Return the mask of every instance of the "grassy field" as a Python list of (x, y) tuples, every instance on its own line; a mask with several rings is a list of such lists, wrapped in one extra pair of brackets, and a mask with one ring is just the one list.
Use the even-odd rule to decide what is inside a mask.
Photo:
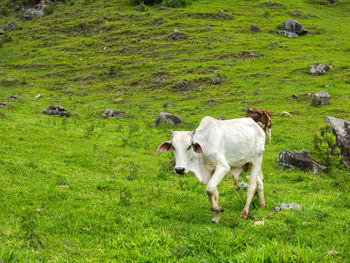
[[(313, 149), (313, 133), (323, 122), (326, 115), (350, 120), (350, 1), (339, 0), (333, 6), (322, 0), (275, 1), (278, 5), (270, 6), (259, 0), (198, 0), (184, 8), (159, 10), (157, 5), (139, 13), (128, 1), (96, 0), (79, 0), (54, 3), (52, 14), (29, 21), (21, 21), (13, 10), (0, 18), (0, 28), (15, 20), (19, 27), (5, 37), (13, 39), (0, 45), (0, 65), (4, 73), (0, 76), (0, 102), (8, 104), (0, 109), (0, 262), (331, 262), (350, 262), (350, 171), (340, 168), (328, 173), (316, 175), (295, 170), (284, 170), (275, 163), (281, 149), (296, 151)], [(259, 208), (257, 196), (252, 203), (248, 219), (244, 220), (239, 217), (245, 203), (246, 191), (236, 189), (228, 175), (219, 185), (220, 203), (225, 209), (219, 224), (210, 223), (212, 214), (204, 185), (200, 185), (191, 173), (179, 178), (173, 171), (172, 154), (159, 154), (155, 152), (160, 142), (170, 139), (169, 126), (153, 127), (159, 111), (168, 111), (184, 120), (176, 129), (189, 130), (195, 129), (204, 116), (231, 118), (243, 117), (247, 106), (267, 110), (272, 113), (272, 143), (267, 144), (263, 162), (266, 208)], [(289, 18), (299, 20), (310, 32), (306, 35), (292, 40), (276, 33), (276, 28)], [(322, 107), (312, 107), (308, 93), (316, 93), (322, 90), (331, 94), (330, 104)], [(50, 105), (61, 105), (72, 113), (70, 118), (60, 118), (41, 114)], [(325, 76), (309, 75), (309, 68), (315, 61), (335, 66)], [(274, 213), (272, 208), (282, 203), (298, 203), (302, 210)], [(102, 113), (108, 108), (125, 112), (120, 119), (102, 119)], [(17, 84), (4, 85), (3, 78), (17, 78)], [(180, 30), (180, 40), (174, 40), (170, 37), (175, 29)], [(177, 89), (172, 85), (188, 80), (188, 86)], [(256, 25), (262, 30), (258, 33), (250, 32), (250, 25)], [(280, 111), (288, 111), (294, 118), (281, 115)], [(264, 225), (254, 226), (254, 221), (265, 221)], [(221, 83), (213, 85), (214, 78), (220, 78)], [(338, 251), (337, 255), (326, 253), (332, 250)], [(164, 82), (156, 83), (156, 78), (163, 78)], [(297, 94), (299, 99), (291, 99), (292, 94)], [(42, 94), (41, 99), (35, 99), (36, 94)], [(9, 102), (8, 96), (18, 97)], [(6, 1), (0, 0), (0, 8)]]

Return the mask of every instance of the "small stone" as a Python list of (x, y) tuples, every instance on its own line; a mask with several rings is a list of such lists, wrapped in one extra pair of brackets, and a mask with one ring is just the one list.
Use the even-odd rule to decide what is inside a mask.
[(170, 103), (165, 103), (163, 106), (163, 108), (171, 107), (173, 105)]
[(179, 89), (183, 89), (188, 87), (189, 86), (189, 82), (186, 80), (182, 81), (180, 81), (173, 85), (172, 88)]
[(331, 85), (327, 84), (323, 86), (326, 88), (329, 88), (330, 86)]
[(298, 99), (300, 97), (296, 94), (294, 94), (290, 97), (293, 99)]
[(173, 126), (176, 126), (182, 122), (180, 118), (178, 118), (178, 117), (166, 112), (160, 112), (155, 122), (155, 126), (159, 126), (160, 124), (165, 122)]
[(256, 223), (255, 221), (253, 225), (255, 226), (260, 225), (264, 225), (264, 221), (256, 221)]
[(210, 26), (206, 26), (206, 30), (211, 31), (212, 31), (212, 28)]
[(115, 99), (114, 101), (116, 102), (120, 102), (124, 100), (124, 99), (120, 97), (120, 98)]
[(69, 87), (65, 89), (64, 92), (65, 94), (66, 92), (66, 94), (70, 92), (71, 88), (72, 87)]
[(44, 109), (43, 114), (52, 115), (58, 117), (69, 117), (70, 115), (71, 114), (67, 111), (61, 106), (49, 106), (45, 111)]
[(0, 103), (0, 109), (3, 108), (4, 108), (8, 105), (4, 103)]
[(209, 98), (208, 103), (212, 103), (216, 101), (212, 99), (210, 99)]
[(153, 81), (156, 83), (161, 83), (166, 81), (165, 78), (161, 77), (158, 78)]
[(18, 97), (13, 95), (12, 95), (8, 97), (8, 101), (17, 101), (18, 99)]
[(253, 24), (250, 28), (250, 31), (254, 33), (256, 33), (261, 32), (260, 28), (258, 26), (254, 25)]
[(298, 38), (298, 34), (293, 32), (291, 32), (284, 30), (283, 32), (285, 37), (290, 38)]
[(327, 255), (337, 255), (340, 253), (338, 251), (334, 250), (329, 250), (328, 252), (327, 250)]
[(175, 29), (172, 35), (172, 39), (175, 40), (179, 40), (180, 36), (180, 31), (177, 29)]
[(103, 49), (105, 52), (107, 49), (106, 45)]
[(121, 117), (124, 113), (124, 112), (112, 110), (110, 109), (106, 109), (102, 116), (105, 119), (113, 118), (117, 118)]
[(36, 212), (39, 213), (43, 210), (40, 209), (39, 208), (35, 209)]
[(331, 96), (328, 93), (321, 91), (319, 92), (315, 94), (314, 94), (312, 102), (312, 106), (318, 106), (325, 105), (329, 104), (329, 100)]
[(42, 96), (42, 94), (39, 94), (35, 96), (35, 99), (40, 99)]
[(13, 84), (18, 82), (18, 80), (14, 78), (5, 78), (4, 80), (3, 78), (3, 83), (6, 84)]
[(16, 22), (12, 22), (8, 24), (8, 25), (4, 27), (4, 31), (12, 32), (15, 28), (16, 30), (17, 25)]
[(222, 81), (221, 80), (219, 77), (216, 77), (212, 79), (212, 83), (213, 85), (217, 85), (221, 84)]
[(243, 181), (241, 181), (239, 185), (239, 188), (243, 190), (248, 188), (248, 184)]
[(64, 184), (56, 186), (61, 189), (63, 188), (67, 188), (70, 186)]
[(316, 74), (318, 75), (322, 75), (326, 74), (327, 70), (328, 72), (330, 68), (334, 68), (333, 67), (332, 65), (326, 65), (315, 62), (314, 64), (310, 66), (310, 73), (314, 75)]
[(274, 207), (274, 210), (275, 212), (287, 210), (300, 210), (301, 208), (299, 204), (294, 203), (290, 203), (288, 204), (282, 203), (281, 205)]
[(298, 34), (299, 35), (303, 35), (307, 33), (307, 30), (303, 28), (302, 24), (300, 22), (290, 19), (289, 19), (282, 24), (283, 29), (289, 32)]

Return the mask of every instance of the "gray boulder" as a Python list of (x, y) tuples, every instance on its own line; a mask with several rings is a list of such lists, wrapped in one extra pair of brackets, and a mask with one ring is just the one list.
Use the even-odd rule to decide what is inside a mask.
[(104, 119), (113, 118), (118, 118), (124, 114), (124, 112), (112, 110), (110, 109), (106, 109), (103, 114), (102, 116)]
[(322, 75), (326, 74), (327, 71), (330, 71), (328, 70), (334, 66), (330, 65), (326, 65), (315, 62), (314, 64), (310, 66), (310, 73), (314, 75), (316, 74), (318, 75)]
[(284, 30), (294, 33), (298, 34), (299, 35), (303, 35), (307, 33), (307, 30), (303, 28), (302, 24), (300, 22), (290, 19), (288, 19), (288, 20), (284, 22), (282, 26)]
[(175, 29), (172, 35), (172, 39), (175, 40), (179, 40), (180, 36), (180, 31), (176, 29)]
[(312, 106), (320, 106), (329, 104), (330, 95), (328, 93), (321, 91), (313, 95)]
[(282, 203), (281, 205), (274, 207), (274, 210), (275, 212), (287, 210), (299, 210), (301, 209), (299, 204), (293, 203), (288, 204)]
[(3, 30), (6, 31), (11, 32), (16, 29), (17, 25), (16, 22), (12, 22), (10, 23), (6, 26), (5, 26)]
[(52, 115), (58, 117), (69, 117), (70, 115), (71, 114), (67, 111), (61, 106), (49, 106), (45, 111), (44, 109), (43, 114)]
[(42, 17), (44, 16), (44, 12), (43, 9), (30, 8), (25, 10), (24, 10), (21, 16), (23, 20), (31, 20), (35, 17)]
[(284, 150), (282, 150), (279, 155), (277, 161), (277, 163), (285, 168), (298, 168), (305, 172), (306, 171), (310, 171), (315, 174), (318, 173), (325, 172), (327, 168), (310, 157), (310, 155), (304, 150), (303, 150), (299, 153), (295, 153), (290, 151)]
[(350, 121), (348, 120), (344, 120), (333, 117), (326, 116), (328, 117), (325, 118), (325, 122), (330, 124), (332, 126), (334, 135), (336, 136), (337, 145), (340, 149), (341, 153), (341, 160), (345, 167), (350, 168)]
[(169, 113), (165, 112), (160, 112), (155, 122), (155, 125), (158, 126), (162, 123), (166, 122), (173, 126), (176, 126), (181, 123), (181, 119)]

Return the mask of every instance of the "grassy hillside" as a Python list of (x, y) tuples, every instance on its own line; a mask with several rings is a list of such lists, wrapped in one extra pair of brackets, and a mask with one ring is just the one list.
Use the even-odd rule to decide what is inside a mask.
[[(7, 104), (0, 109), (0, 261), (7, 262), (310, 262), (350, 262), (350, 170), (336, 169), (331, 173), (316, 175), (295, 170), (284, 170), (275, 163), (281, 149), (296, 151), (313, 149), (313, 134), (327, 115), (350, 120), (350, 1), (342, 0), (333, 5), (321, 0), (276, 1), (276, 5), (267, 5), (265, 1), (198, 0), (184, 8), (160, 10), (158, 5), (139, 13), (128, 1), (96, 0), (78, 0), (54, 3), (53, 14), (23, 22), (12, 9), (0, 19), (0, 28), (15, 20), (19, 27), (5, 36), (13, 40), (0, 45), (0, 65), (4, 73), (0, 76), (0, 102)], [(155, 152), (160, 142), (170, 139), (169, 126), (153, 127), (159, 111), (168, 111), (184, 120), (176, 129), (189, 130), (195, 129), (205, 115), (229, 119), (243, 117), (247, 106), (267, 110), (273, 114), (272, 143), (267, 144), (263, 162), (266, 208), (261, 209), (255, 196), (247, 221), (239, 217), (245, 203), (246, 193), (233, 187), (232, 179), (227, 176), (219, 185), (220, 203), (225, 209), (219, 224), (209, 223), (212, 215), (204, 185), (200, 185), (192, 174), (177, 177), (173, 171), (172, 154), (159, 154)], [(276, 28), (289, 18), (299, 20), (309, 32), (296, 40), (276, 34)], [(316, 93), (322, 90), (331, 94), (330, 104), (322, 107), (312, 107), (308, 93)], [(50, 105), (61, 105), (72, 113), (70, 118), (60, 118), (41, 114)], [(314, 61), (335, 66), (325, 76), (309, 75), (309, 67)], [(301, 211), (273, 213), (272, 209), (280, 203), (300, 203)], [(125, 112), (120, 119), (102, 119), (102, 113), (108, 108)], [(17, 78), (18, 83), (4, 85), (4, 78)], [(171, 36), (175, 29), (180, 30), (180, 38), (174, 41)], [(180, 88), (172, 88), (175, 83), (186, 80), (188, 84)], [(257, 25), (262, 32), (251, 33), (250, 25)], [(280, 111), (288, 111), (294, 119), (281, 115)], [(254, 221), (265, 221), (264, 226), (253, 226)], [(337, 250), (337, 255), (327, 254), (331, 250)], [(220, 84), (212, 84), (218, 77)], [(290, 98), (297, 93), (298, 99)]]

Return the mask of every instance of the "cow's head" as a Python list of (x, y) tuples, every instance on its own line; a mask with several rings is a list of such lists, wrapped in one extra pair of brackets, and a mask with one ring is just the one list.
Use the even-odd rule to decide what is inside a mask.
[(176, 132), (171, 131), (172, 137), (172, 141), (165, 141), (158, 147), (157, 151), (161, 153), (168, 152), (174, 150), (176, 160), (175, 171), (178, 174), (183, 174), (189, 172), (189, 164), (195, 156), (195, 153), (199, 154), (202, 153), (202, 147), (197, 143), (193, 143), (193, 136), (195, 132), (187, 131), (174, 131)]

